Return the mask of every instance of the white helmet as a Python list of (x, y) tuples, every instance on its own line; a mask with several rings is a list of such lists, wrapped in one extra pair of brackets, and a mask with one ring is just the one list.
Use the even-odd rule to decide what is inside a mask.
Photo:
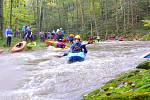
[(57, 33), (61, 30), (57, 29), (56, 33)]

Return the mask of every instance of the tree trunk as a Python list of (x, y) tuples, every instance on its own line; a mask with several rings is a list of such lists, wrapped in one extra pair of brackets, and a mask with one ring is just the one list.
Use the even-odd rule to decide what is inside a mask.
[[(123, 8), (123, 28), (125, 35), (126, 33), (126, 11), (125, 7), (121, 7)], [(122, 2), (123, 5), (125, 3), (124, 0)]]
[(37, 28), (39, 31), (39, 25), (40, 27), (39, 22), (39, 0), (36, 0), (36, 14), (37, 18), (36, 23)]
[[(58, 7), (57, 10), (58, 15), (59, 27), (63, 26), (62, 25), (61, 20), (61, 16), (60, 7)], [(58, 6), (59, 4), (58, 0), (55, 1)]]
[(105, 41), (107, 39), (108, 31), (107, 27), (108, 29), (108, 24), (107, 26), (108, 22), (108, 14), (107, 16), (108, 12), (107, 5), (107, 0), (105, 0)]
[(65, 7), (65, 4), (63, 3), (64, 15), (66, 19), (65, 24), (66, 22), (65, 26), (66, 24), (66, 28), (67, 30), (65, 31), (69, 32), (68, 28), (69, 26), (69, 22), (68, 15), (67, 11)]
[(91, 24), (90, 22), (91, 30), (91, 36), (93, 36), (93, 29), (92, 18), (91, 19)]
[(78, 6), (79, 4), (78, 8), (80, 9), (81, 21), (81, 29), (82, 27), (82, 30), (85, 25), (84, 20), (84, 16), (82, 4), (82, 2), (83, 1), (77, 0)]
[(39, 27), (41, 32), (42, 30), (43, 18), (43, 0), (41, 0), (41, 4), (40, 13), (40, 21), (39, 22), (40, 26)]
[(10, 21), (9, 25), (12, 29), (12, 10), (13, 0), (11, 0), (10, 3)]
[(128, 5), (128, 7), (127, 5), (128, 9), (127, 12), (128, 10), (127, 15), (127, 30), (129, 30), (130, 26), (130, 5), (129, 1), (126, 1)]
[(119, 32), (118, 19), (118, 3), (117, 5), (118, 1), (119, 0), (115, 0), (115, 1), (116, 13), (115, 11), (116, 15), (116, 32), (117, 36), (119, 33), (117, 32)]
[(134, 13), (133, 6), (133, 2), (134, 1), (130, 0), (130, 4), (131, 16), (131, 25), (133, 30), (134, 26), (134, 14), (133, 11)]
[(76, 30), (78, 33), (79, 27), (78, 29), (79, 25), (78, 22), (79, 24), (78, 18), (79, 20), (79, 11), (78, 7), (79, 9), (78, 1), (76, 0)]
[(94, 4), (95, 0), (93, 0), (92, 3), (93, 13), (95, 26), (96, 33), (97, 37), (99, 35), (98, 32), (97, 26), (96, 15), (95, 2)]
[(3, 37), (3, 27), (4, 23), (3, 10), (3, 0), (0, 0), (0, 37)]

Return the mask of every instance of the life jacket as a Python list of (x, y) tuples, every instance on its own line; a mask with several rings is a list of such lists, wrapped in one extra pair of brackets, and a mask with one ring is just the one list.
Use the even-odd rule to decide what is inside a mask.
[(58, 48), (65, 48), (65, 46), (66, 46), (64, 42), (58, 42), (57, 45)]
[(80, 47), (82, 46), (81, 43), (76, 43), (74, 44), (73, 44), (72, 48), (72, 52), (82, 52), (82, 48)]
[(74, 38), (70, 37), (68, 38), (69, 42), (73, 42), (74, 40)]

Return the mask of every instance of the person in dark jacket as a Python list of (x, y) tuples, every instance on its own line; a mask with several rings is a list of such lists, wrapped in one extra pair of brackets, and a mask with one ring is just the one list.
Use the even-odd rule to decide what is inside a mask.
[(79, 35), (76, 35), (75, 38), (75, 42), (71, 45), (70, 50), (62, 55), (61, 58), (63, 56), (67, 56), (69, 52), (74, 53), (84, 52), (84, 54), (88, 54), (86, 53), (88, 52), (85, 44), (82, 44), (81, 39)]
[(74, 40), (74, 35), (72, 34), (70, 34), (68, 38), (69, 43), (71, 43), (72, 44)]
[(79, 35), (76, 35), (75, 37), (75, 41), (70, 48), (70, 52), (74, 53), (83, 52), (86, 54), (88, 52), (85, 44), (84, 46), (81, 41), (81, 39)]

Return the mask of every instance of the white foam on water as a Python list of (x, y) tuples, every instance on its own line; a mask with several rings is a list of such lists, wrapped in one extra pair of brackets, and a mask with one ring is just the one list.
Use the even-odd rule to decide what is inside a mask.
[[(53, 47), (49, 47), (45, 50), (36, 52), (24, 53), (20, 54), (20, 58), (19, 56), (18, 58), (19, 54), (12, 55), (18, 59), (22, 59), (19, 64), (23, 64), (20, 67), (26, 70), (26, 72), (27, 76), (23, 86), (20, 88), (13, 91), (9, 91), (0, 95), (0, 99), (6, 96), (7, 100), (11, 97), (15, 98), (11, 100), (79, 100), (87, 93), (101, 86), (106, 82), (111, 79), (123, 72), (128, 70), (133, 69), (140, 63), (145, 60), (144, 58), (140, 58), (140, 56), (150, 51), (150, 42), (121, 42), (117, 41), (119, 42), (102, 42), (95, 45), (93, 44), (88, 46), (89, 51), (87, 55), (86, 60), (82, 62), (75, 62), (77, 63), (68, 64), (65, 57), (60, 58), (54, 57), (57, 55), (62, 55), (62, 53), (60, 52), (56, 52), (52, 51)], [(22, 99), (17, 99), (17, 98), (21, 98), (22, 96)]]

